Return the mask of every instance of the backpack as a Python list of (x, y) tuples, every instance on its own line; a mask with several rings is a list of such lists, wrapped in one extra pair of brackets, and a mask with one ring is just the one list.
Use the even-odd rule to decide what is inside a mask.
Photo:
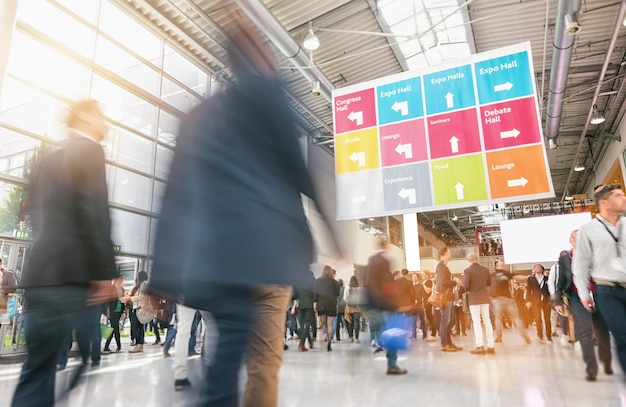
[(367, 300), (367, 294), (364, 287), (350, 287), (349, 290), (347, 301), (348, 306), (353, 307), (358, 307), (363, 305), (367, 305), (368, 301)]

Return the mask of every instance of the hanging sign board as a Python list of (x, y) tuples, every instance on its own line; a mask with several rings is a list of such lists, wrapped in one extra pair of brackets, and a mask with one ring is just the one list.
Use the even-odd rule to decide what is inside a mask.
[(337, 220), (343, 220), (466, 207), (498, 202), (512, 202), (552, 197), (554, 193), (543, 140), (529, 42), (475, 55), (465, 59), (419, 71), (406, 72), (332, 91), (335, 140), (335, 160), (337, 199)]

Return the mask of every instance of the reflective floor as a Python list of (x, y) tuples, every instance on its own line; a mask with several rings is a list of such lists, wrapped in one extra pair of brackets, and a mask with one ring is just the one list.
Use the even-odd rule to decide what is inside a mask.
[[(505, 331), (504, 343), (496, 345), (496, 355), (471, 355), (472, 335), (452, 338), (456, 344), (466, 347), (461, 353), (442, 353), (437, 342), (417, 341), (411, 350), (400, 355), (399, 365), (410, 372), (405, 376), (385, 376), (386, 361), (383, 353), (373, 355), (365, 340), (360, 344), (343, 341), (334, 343), (332, 353), (323, 348), (298, 353), (296, 341), (288, 341), (290, 348), (285, 354), (281, 375), (279, 405), (284, 407), (329, 406), (527, 406), (531, 407), (592, 406), (626, 406), (626, 387), (624, 377), (614, 357), (614, 375), (599, 374), (597, 382), (589, 383), (584, 380), (584, 367), (579, 352), (570, 344), (563, 346), (557, 338), (554, 343), (525, 345), (522, 339), (512, 331)], [(188, 367), (192, 388), (177, 393), (173, 386), (172, 358), (164, 359), (161, 347), (147, 344), (143, 354), (131, 355), (124, 353), (104, 355), (100, 367), (90, 368), (83, 384), (69, 395), (69, 399), (57, 405), (64, 406), (193, 406), (200, 380), (201, 361), (199, 356), (189, 358)], [(15, 387), (21, 364), (4, 361), (0, 366), (0, 406), (8, 405)], [(66, 386), (69, 372), (79, 364), (76, 358), (70, 360), (67, 370), (57, 373), (57, 386)], [(123, 348), (130, 349), (125, 342)]]

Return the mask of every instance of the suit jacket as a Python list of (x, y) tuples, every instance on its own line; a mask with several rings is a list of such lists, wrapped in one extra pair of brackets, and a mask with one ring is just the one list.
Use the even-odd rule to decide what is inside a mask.
[(399, 298), (398, 285), (394, 282), (390, 267), (390, 263), (382, 251), (368, 258), (367, 273), (367, 286), (369, 298), (372, 306), (379, 309), (394, 311), (399, 307)]
[(150, 286), (153, 291), (176, 296), (184, 295), (186, 304), (197, 307), (206, 296), (206, 286), (217, 283), (250, 286), (269, 284), (307, 286), (310, 265), (313, 261), (313, 242), (303, 207), (301, 193), (316, 201), (314, 187), (303, 159), (290, 109), (285, 99), (280, 82), (276, 79), (248, 75), (223, 92), (200, 104), (182, 121), (164, 198), (156, 236), (154, 265), (150, 278)]
[(490, 297), (488, 288), (491, 284), (491, 275), (489, 269), (481, 265), (476, 263), (472, 264), (464, 270), (464, 276), (463, 285), (465, 288), (468, 295), (468, 305), (490, 304)]
[(85, 284), (93, 280), (106, 280), (114, 278), (116, 274), (113, 246), (110, 236), (111, 225), (107, 197), (104, 156), (101, 146), (96, 142), (77, 135), (69, 139), (64, 147), (45, 156), (31, 173), (29, 189), (29, 210), (33, 233), (33, 244), (22, 274), (20, 286), (25, 288), (69, 284)]
[(527, 280), (527, 297), (526, 299), (531, 301), (534, 303), (545, 302), (549, 302), (550, 296), (548, 289), (548, 279), (546, 276), (542, 276), (543, 283), (543, 287), (541, 287), (535, 276), (534, 272)]

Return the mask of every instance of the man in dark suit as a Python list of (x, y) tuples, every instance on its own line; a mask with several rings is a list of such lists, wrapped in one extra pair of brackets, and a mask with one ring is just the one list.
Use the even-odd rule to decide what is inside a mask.
[[(223, 406), (238, 405), (238, 377), (242, 355), (246, 354), (247, 378), (243, 406), (276, 406), (278, 398), (278, 373), (282, 362), (285, 315), (291, 296), (291, 286), (310, 287), (309, 264), (313, 262), (313, 242), (303, 207), (301, 193), (315, 201), (316, 196), (313, 184), (303, 159), (291, 110), (285, 98), (274, 61), (251, 29), (236, 21), (237, 32), (230, 32), (229, 54), (232, 71), (238, 80), (224, 91), (196, 107), (182, 123), (163, 201), (155, 248), (155, 260), (150, 280), (151, 291), (175, 297), (185, 305), (210, 312), (216, 321), (219, 337), (201, 396), (200, 405)], [(180, 258), (187, 259), (181, 268)]]
[(75, 329), (83, 363), (71, 382), (75, 384), (89, 356), (89, 347), (97, 317), (97, 305), (116, 297), (112, 282), (116, 276), (113, 246), (110, 236), (110, 224), (103, 150), (99, 143), (107, 133), (107, 126), (98, 104), (91, 99), (75, 103), (66, 119), (70, 137), (65, 146), (42, 159), (31, 175), (29, 193), (29, 209), (34, 238), (30, 256), (23, 272), (20, 287), (25, 288), (24, 325), (28, 352), (12, 402), (13, 407), (54, 405), (56, 357), (69, 331)]
[[(463, 285), (467, 292), (469, 306), (472, 319), (475, 339), (475, 349), (469, 352), (473, 354), (495, 354), (493, 330), (489, 313), (490, 299), (488, 288), (491, 284), (491, 276), (488, 268), (478, 264), (478, 255), (472, 252), (467, 255), (467, 259), (470, 264), (464, 271), (464, 276)], [(481, 316), (485, 327), (486, 335), (486, 350), (481, 323)]]
[[(533, 268), (534, 274), (528, 277), (527, 286), (527, 300), (531, 301), (533, 314), (537, 331), (537, 338), (539, 342), (543, 342), (543, 325), (545, 326), (547, 341), (552, 342), (551, 334), (552, 333), (550, 316), (551, 308), (549, 304), (550, 296), (548, 288), (548, 278), (544, 275), (545, 271), (544, 267), (540, 264), (535, 264)], [(542, 323), (542, 314), (543, 316), (543, 324)]]

